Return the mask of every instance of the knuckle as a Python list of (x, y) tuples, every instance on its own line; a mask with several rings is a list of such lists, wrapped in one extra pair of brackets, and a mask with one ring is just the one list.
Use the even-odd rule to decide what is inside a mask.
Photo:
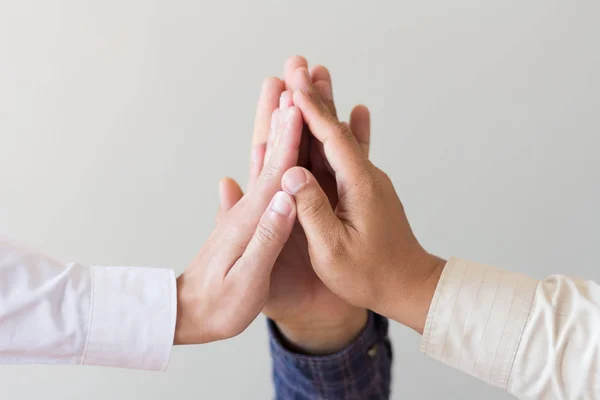
[(326, 244), (326, 250), (320, 258), (320, 264), (327, 267), (327, 269), (331, 271), (335, 270), (337, 266), (344, 262), (347, 257), (347, 252), (346, 245), (343, 239), (336, 235), (331, 235)]
[(339, 129), (341, 124), (337, 118), (330, 113), (328, 111), (325, 116), (324, 114), (324, 118), (326, 119), (326, 122), (334, 128), (337, 129)]
[(226, 236), (233, 238), (238, 238), (243, 236), (247, 229), (247, 227), (241, 224), (234, 224), (226, 229)]
[(354, 139), (354, 136), (351, 130), (348, 125), (340, 123), (339, 124), (339, 120), (337, 123), (340, 137), (344, 139)]
[(370, 170), (366, 170), (362, 173), (361, 180), (363, 183), (363, 190), (365, 195), (371, 198), (372, 197), (380, 198), (384, 194), (385, 180), (390, 178), (388, 178)]
[(322, 214), (325, 209), (325, 205), (324, 200), (316, 195), (312, 195), (305, 201), (301, 211), (304, 216), (311, 220), (318, 218)]
[(269, 181), (275, 178), (279, 175), (281, 169), (280, 165), (276, 162), (273, 162), (264, 168), (261, 174), (261, 178), (265, 181)]
[(267, 223), (262, 222), (258, 224), (257, 233), (257, 239), (264, 245), (270, 245), (277, 241), (280, 236), (280, 230), (276, 227), (272, 225)]
[(329, 245), (330, 251), (333, 257), (337, 260), (341, 259), (345, 259), (347, 255), (346, 243), (344, 242), (343, 238), (337, 235), (332, 235)]

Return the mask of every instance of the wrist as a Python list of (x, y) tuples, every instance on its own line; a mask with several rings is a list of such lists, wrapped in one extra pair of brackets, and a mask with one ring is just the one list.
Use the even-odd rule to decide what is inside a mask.
[(406, 283), (399, 289), (391, 290), (391, 294), (387, 300), (388, 304), (392, 304), (392, 311), (388, 317), (422, 334), (432, 300), (446, 262), (447, 261), (431, 254), (427, 253), (420, 262), (412, 264), (409, 269), (412, 273), (410, 277), (401, 279)]
[(212, 341), (216, 338), (211, 338), (206, 333), (206, 329), (203, 325), (201, 330), (197, 321), (199, 320), (198, 315), (202, 309), (198, 307), (199, 299), (193, 284), (185, 272), (176, 279), (177, 295), (177, 315), (174, 339), (174, 345), (198, 344)]
[(359, 335), (367, 324), (368, 318), (368, 311), (365, 309), (356, 309), (350, 314), (341, 320), (312, 322), (306, 321), (300, 323), (280, 322), (274, 321), (282, 337), (284, 344), (291, 350), (299, 353), (311, 355), (326, 355), (335, 353), (340, 351), (352, 343)]

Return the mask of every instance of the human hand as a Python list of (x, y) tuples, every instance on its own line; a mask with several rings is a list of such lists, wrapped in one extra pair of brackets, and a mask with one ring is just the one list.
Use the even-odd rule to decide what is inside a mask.
[[(345, 347), (360, 333), (367, 320), (367, 313), (365, 309), (353, 306), (330, 291), (316, 275), (310, 262), (306, 237), (300, 225), (296, 224), (272, 271), (270, 295), (263, 312), (273, 320), (289, 344), (296, 349), (311, 354), (324, 354), (333, 353)], [(301, 57), (292, 57), (286, 63), (284, 70), (284, 82), (277, 78), (269, 78), (265, 81), (256, 114), (250, 182), (251, 188), (262, 168), (263, 161), (269, 159), (273, 144), (277, 141), (276, 137), (268, 136), (268, 115), (279, 106), (283, 109), (292, 106), (291, 96), (295, 83), (292, 79), (296, 68), (307, 68), (307, 61)], [(305, 131), (303, 141), (310, 147), (310, 151), (299, 163), (312, 170), (327, 193), (334, 207), (337, 202), (335, 179), (328, 170), (317, 141), (311, 139), (309, 131)], [(360, 105), (351, 114), (350, 122), (359, 139), (366, 144), (363, 149), (368, 153), (368, 142), (370, 129), (368, 109)], [(321, 65), (312, 69), (312, 80), (329, 100), (330, 110), (335, 113), (329, 71)], [(227, 180), (221, 183), (221, 212), (226, 212), (242, 195), (238, 185), (231, 181)]]
[(271, 155), (248, 194), (230, 209), (226, 215), (221, 215), (216, 228), (192, 263), (177, 280), (178, 310), (174, 344), (196, 344), (229, 338), (242, 332), (262, 310), (269, 296), (271, 271), (278, 256), (288, 239), (295, 222), (296, 211), (293, 197), (279, 190), (281, 177), (286, 170), (297, 164), (302, 128), (302, 122), (299, 110), (295, 106), (269, 113), (273, 134), (280, 138), (272, 147)]
[(319, 184), (318, 179), (305, 168), (295, 167), (286, 172), (282, 180), (282, 188), (296, 199), (297, 217), (306, 234), (311, 263), (317, 275), (334, 293), (354, 306), (367, 308), (398, 321), (418, 331), (422, 332), (433, 293), (445, 262), (424, 250), (413, 234), (401, 203), (388, 176), (369, 161), (350, 126), (339, 122), (304, 67), (295, 72), (296, 89), (293, 94), (293, 102), (302, 112), (304, 120), (317, 140), (323, 145), (323, 151), (335, 175), (339, 200), (337, 207), (332, 207), (327, 194)]

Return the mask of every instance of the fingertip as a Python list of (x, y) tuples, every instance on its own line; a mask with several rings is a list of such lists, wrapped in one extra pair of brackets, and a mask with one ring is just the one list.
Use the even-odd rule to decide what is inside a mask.
[(296, 56), (292, 56), (287, 59), (284, 65), (284, 73), (286, 74), (293, 73), (297, 68), (304, 67), (308, 67), (308, 63), (305, 57), (298, 55), (294, 55)]
[(370, 118), (370, 111), (368, 107), (362, 104), (358, 104), (360, 105), (357, 105), (353, 108), (351, 113), (351, 117), (353, 116), (356, 118)]
[(364, 154), (368, 155), (370, 146), (371, 124), (370, 110), (365, 105), (356, 105), (353, 109), (350, 115), (350, 128), (362, 148)]
[(228, 177), (224, 177), (220, 179), (218, 183), (218, 187), (220, 192), (224, 190), (231, 182), (235, 183), (235, 182), (232, 178)]
[(283, 81), (279, 78), (277, 77), (271, 76), (264, 79), (262, 84), (261, 93), (267, 93), (273, 91), (283, 91), (284, 89), (284, 85)]
[(325, 66), (321, 65), (317, 65), (312, 68), (311, 67), (311, 72), (310, 74), (313, 82), (315, 83), (319, 81), (324, 81), (331, 82), (331, 75), (329, 71)]
[(286, 91), (283, 91), (280, 97), (279, 107), (280, 109), (284, 109), (292, 106), (293, 104), (292, 92), (288, 90), (284, 90)]
[(219, 182), (218, 186), (219, 202), (221, 210), (226, 212), (243, 196), (243, 192), (241, 188), (237, 182), (233, 179), (229, 177), (223, 177)]

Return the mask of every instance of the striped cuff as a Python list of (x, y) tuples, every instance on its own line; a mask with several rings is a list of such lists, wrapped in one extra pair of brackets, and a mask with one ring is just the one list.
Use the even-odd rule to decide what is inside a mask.
[(421, 351), (431, 357), (491, 384), (506, 390), (509, 376), (522, 333), (531, 307), (538, 281), (523, 275), (468, 261), (457, 259), (450, 259), (444, 269), (432, 301), (426, 322), (421, 345)]

